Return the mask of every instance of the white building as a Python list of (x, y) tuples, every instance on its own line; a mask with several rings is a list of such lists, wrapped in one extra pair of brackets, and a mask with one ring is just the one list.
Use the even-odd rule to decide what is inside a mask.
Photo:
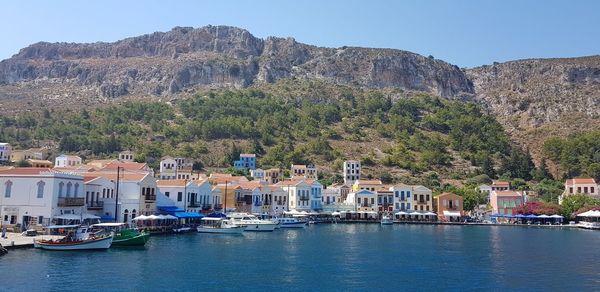
[(312, 164), (306, 165), (296, 165), (292, 164), (291, 167), (290, 172), (291, 176), (296, 177), (302, 177), (302, 178), (315, 180), (318, 179), (318, 175), (317, 168), (316, 166)]
[(2, 222), (11, 225), (19, 224), (24, 229), (30, 226), (56, 224), (56, 219), (68, 215), (84, 217), (84, 181), (83, 176), (66, 173), (44, 168), (15, 168), (0, 171), (0, 215)]
[(340, 189), (338, 188), (333, 188), (329, 187), (329, 188), (323, 190), (322, 197), (322, 203), (324, 207), (341, 203), (341, 196)]
[(159, 164), (160, 172), (158, 176), (161, 180), (176, 179), (181, 179), (194, 180), (198, 178), (193, 175), (193, 162), (190, 158), (177, 157), (173, 158), (167, 156), (162, 159)]
[(393, 199), (394, 207), (394, 211), (413, 211), (413, 202), (412, 193), (413, 187), (409, 185), (402, 184), (398, 184), (388, 188), (394, 192), (394, 201)]
[(212, 194), (212, 188), (207, 180), (200, 180), (196, 181), (186, 180), (161, 180), (157, 181), (158, 194), (157, 195), (157, 206), (175, 206), (186, 211), (199, 213), (203, 212), (209, 212), (212, 208), (211, 200)]
[(360, 179), (361, 177), (361, 166), (360, 161), (354, 160), (347, 160), (349, 161), (344, 161), (343, 168), (344, 184), (349, 185), (353, 184), (355, 181)]
[(285, 180), (275, 184), (289, 194), (289, 209), (295, 209), (299, 211), (312, 211), (310, 210), (318, 211), (322, 209), (322, 186), (318, 181), (305, 179), (307, 180)]
[(116, 172), (95, 173), (95, 174), (115, 183), (115, 200), (105, 200), (103, 208), (104, 215), (109, 216), (114, 218), (115, 214), (115, 201), (118, 196), (117, 222), (130, 223), (132, 219), (140, 215), (153, 215), (156, 211), (156, 181), (150, 172), (136, 173), (124, 172), (120, 173), (118, 187), (117, 184), (117, 176)]
[[(102, 217), (107, 218), (111, 217), (104, 209), (105, 202), (112, 201), (112, 206), (114, 208), (115, 192), (115, 183), (103, 177), (102, 176), (84, 173), (84, 177), (85, 191), (85, 206), (89, 213)], [(114, 220), (114, 217), (111, 218)]]
[(55, 164), (54, 166), (58, 168), (65, 167), (71, 167), (78, 166), (82, 164), (82, 158), (78, 156), (61, 154), (55, 158)]
[(365, 189), (363, 189), (348, 194), (346, 201), (347, 204), (355, 205), (355, 210), (358, 215), (358, 218), (367, 219), (365, 218), (374, 217), (377, 213), (378, 206), (377, 203), (377, 196), (376, 192)]
[(12, 149), (10, 144), (6, 143), (0, 143), (0, 161), (5, 161), (5, 162), (10, 160), (11, 154)]
[(250, 170), (250, 174), (254, 179), (259, 180), (264, 180), (265, 178), (265, 171), (262, 169), (258, 168), (256, 169), (252, 169)]
[(581, 194), (594, 197), (594, 198), (598, 198), (600, 196), (600, 192), (598, 189), (598, 185), (595, 180), (596, 179), (590, 178), (574, 178), (565, 180), (564, 190), (562, 194), (559, 198), (559, 203), (562, 204), (562, 201), (565, 197), (577, 194)]

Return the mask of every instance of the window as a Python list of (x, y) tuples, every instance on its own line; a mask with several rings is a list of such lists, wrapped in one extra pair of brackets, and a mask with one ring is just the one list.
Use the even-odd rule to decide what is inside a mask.
[(71, 195), (72, 183), (70, 182), (67, 183), (66, 197), (70, 197)]
[(12, 190), (12, 185), (13, 185), (12, 181), (8, 180), (5, 184), (5, 196), (6, 198), (10, 198)]
[(136, 217), (136, 210), (134, 209), (133, 208), (131, 217), (132, 219)]
[(588, 187), (584, 187), (584, 193), (587, 194), (588, 192)]
[(125, 209), (123, 217), (123, 222), (126, 222), (124, 223), (128, 222), (128, 209)]
[(64, 182), (60, 182), (59, 185), (59, 197), (63, 197)]
[(44, 193), (44, 189), (45, 183), (43, 181), (39, 181), (37, 184), (37, 198), (43, 198)]
[(177, 201), (181, 202), (182, 200), (182, 192), (178, 192), (177, 199)]
[(165, 195), (166, 197), (170, 197), (170, 192), (165, 192)]
[(595, 188), (594, 187), (590, 187), (590, 193), (594, 194)]
[(569, 189), (569, 193), (571, 193), (572, 195), (573, 191), (573, 187), (570, 187)]
[(405, 196), (404, 198), (405, 195), (405, 193), (403, 190), (402, 192), (401, 190), (400, 195), (401, 200), (405, 200)]
[(406, 192), (406, 197), (409, 198), (410, 198), (411, 194), (411, 192), (409, 191)]
[(428, 195), (426, 195), (426, 201), (429, 201), (430, 200), (430, 196)]
[(411, 208), (411, 204), (409, 203), (407, 203), (407, 207), (406, 207), (409, 211)]
[(78, 197), (79, 187), (79, 183), (75, 183), (74, 188), (74, 197)]

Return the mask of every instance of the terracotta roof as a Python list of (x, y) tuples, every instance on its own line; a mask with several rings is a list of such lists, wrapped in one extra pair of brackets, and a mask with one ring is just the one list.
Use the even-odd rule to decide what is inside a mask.
[[(137, 173), (133, 174), (129, 173), (125, 173), (125, 174), (121, 173), (120, 176), (120, 181), (140, 181), (144, 179), (148, 174), (139, 174)], [(94, 173), (109, 180), (115, 181), (117, 180), (117, 176), (116, 172), (109, 173), (106, 172), (102, 173)]]
[(495, 186), (509, 186), (510, 184), (509, 182), (503, 181), (493, 181), (492, 185)]
[(188, 180), (178, 179), (175, 179), (171, 180), (157, 180), (156, 182), (157, 186), (168, 186), (183, 187), (188, 183), (192, 181)]
[(434, 196), (434, 198), (436, 198), (444, 196), (448, 196), (448, 195), (452, 196), (456, 196), (461, 197), (458, 195), (453, 193), (447, 192), (443, 192), (445, 193), (442, 193), (438, 195)]
[(50, 169), (46, 168), (21, 167), (16, 167), (16, 168), (0, 170), (0, 175), (37, 175), (41, 173), (42, 172), (55, 172)]
[(493, 193), (495, 193), (497, 197), (521, 197), (522, 195), (521, 193), (514, 191), (496, 191)]
[(121, 162), (115, 161), (107, 164), (102, 168), (105, 169), (117, 169), (117, 167), (120, 167), (126, 170), (143, 170), (148, 168), (147, 164), (146, 163), (128, 162)]
[(240, 154), (240, 157), (254, 157), (257, 155), (255, 154)]
[(306, 165), (302, 165), (298, 164), (299, 165), (292, 164), (292, 168), (307, 168), (307, 167)]
[(567, 185), (582, 184), (596, 184), (595, 180), (592, 178), (575, 178), (571, 179), (568, 179), (566, 182)]
[(384, 184), (380, 181), (382, 180), (365, 180), (359, 179), (358, 182), (358, 184), (369, 184), (367, 185), (376, 184), (382, 185)]
[(52, 164), (52, 162), (48, 160), (43, 160), (31, 159), (27, 159), (28, 162), (33, 163), (39, 163)]

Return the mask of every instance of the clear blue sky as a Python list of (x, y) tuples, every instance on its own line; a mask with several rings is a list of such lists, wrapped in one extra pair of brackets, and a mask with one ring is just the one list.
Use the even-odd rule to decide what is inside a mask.
[(100, 1), (24, 1), (0, 3), (0, 59), (9, 58), (21, 48), (38, 41), (92, 42), (99, 41), (111, 41), (156, 31), (166, 31), (175, 26), (233, 25), (247, 29), (256, 36), (291, 36), (302, 42), (327, 47), (355, 46), (397, 48), (435, 57), (463, 67), (471, 67), (494, 62), (537, 57), (568, 57), (600, 54), (600, 1), (509, 0), (487, 1), (429, 1), (421, 0), (399, 1), (310, 0), (294, 1), (275, 0), (271, 1), (183, 1), (179, 0), (149, 1), (104, 0)]

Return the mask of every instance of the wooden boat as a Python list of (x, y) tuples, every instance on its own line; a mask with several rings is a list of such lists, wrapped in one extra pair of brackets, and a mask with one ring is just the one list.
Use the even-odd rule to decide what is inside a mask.
[(222, 218), (205, 217), (201, 219), (201, 225), (197, 227), (197, 231), (200, 233), (228, 234), (240, 234), (244, 231), (245, 227), (240, 226), (233, 223), (230, 220)]
[(127, 224), (123, 223), (102, 223), (98, 224), (95, 224), (91, 226), (94, 229), (100, 229), (106, 232), (113, 232), (113, 239), (112, 246), (144, 246), (148, 241), (150, 237), (150, 233), (145, 231), (141, 231), (137, 229), (127, 227)]
[(108, 235), (97, 235), (90, 232), (88, 226), (80, 226), (77, 230), (75, 234), (71, 233), (60, 240), (48, 240), (40, 239), (34, 240), (34, 247), (49, 250), (60, 250), (64, 251), (71, 250), (80, 250), (103, 249), (107, 249), (111, 246), (113, 239), (112, 234)]

